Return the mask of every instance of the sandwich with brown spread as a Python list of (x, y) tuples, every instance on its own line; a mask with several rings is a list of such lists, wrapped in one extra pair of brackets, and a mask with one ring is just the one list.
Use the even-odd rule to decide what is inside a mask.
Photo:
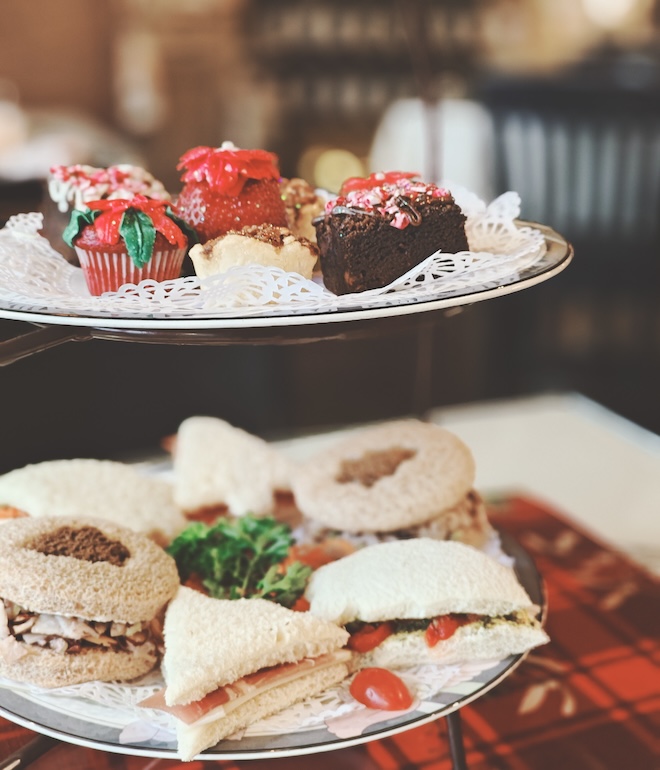
[(103, 520), (62, 517), (20, 518), (2, 523), (0, 538), (0, 677), (48, 688), (65, 686), (93, 680), (124, 681), (139, 677), (157, 666), (162, 648), (162, 619), (165, 606), (180, 585), (175, 561), (146, 536)]
[(436, 425), (412, 419), (394, 421), (358, 430), (299, 464), (292, 477), (292, 487), (296, 503), (304, 518), (300, 539), (321, 541), (338, 536), (360, 545), (381, 541), (418, 537), (428, 537), (440, 540), (458, 540), (479, 547), (484, 547), (494, 533), (488, 521), (484, 502), (475, 488), (475, 462), (469, 449), (458, 436)]

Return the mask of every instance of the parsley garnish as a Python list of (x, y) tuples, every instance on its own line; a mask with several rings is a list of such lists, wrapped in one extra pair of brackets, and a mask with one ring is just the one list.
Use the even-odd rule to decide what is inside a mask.
[(296, 561), (284, 569), (281, 565), (294, 541), (289, 527), (269, 517), (260, 518), (247, 515), (235, 519), (223, 518), (211, 526), (198, 522), (188, 526), (166, 549), (175, 560), (183, 583), (193, 574), (199, 577), (211, 597), (226, 599), (254, 597), (269, 599), (290, 608), (304, 592), (311, 568)]

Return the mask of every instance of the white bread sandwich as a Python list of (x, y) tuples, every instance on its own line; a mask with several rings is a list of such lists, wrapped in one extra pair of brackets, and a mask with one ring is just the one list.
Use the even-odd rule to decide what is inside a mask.
[(92, 517), (105, 519), (147, 535), (164, 547), (188, 524), (182, 512), (174, 503), (172, 485), (164, 479), (143, 474), (129, 464), (114, 461), (85, 458), (47, 461), (25, 466), (0, 476), (0, 517), (4, 508), (14, 516), (21, 512), (31, 517), (57, 516)]
[(300, 464), (291, 480), (296, 504), (305, 518), (304, 539), (323, 540), (331, 531), (360, 544), (381, 540), (420, 537), (460, 540), (481, 548), (494, 533), (487, 518), (484, 502), (474, 488), (475, 464), (469, 448), (454, 434), (436, 425), (412, 419), (389, 422), (359, 430)]
[(183, 421), (179, 426), (173, 446), (174, 490), (175, 501), (189, 516), (194, 518), (207, 511), (227, 512), (235, 516), (242, 516), (249, 512), (258, 516), (272, 514), (275, 510), (277, 492), (290, 490), (291, 463), (266, 441), (218, 418), (205, 416), (193, 416)]
[(161, 629), (164, 607), (177, 590), (179, 582), (175, 561), (146, 536), (103, 520), (62, 517), (17, 518), (2, 525), (0, 539), (0, 676), (49, 688), (96, 680), (106, 681), (131, 680), (148, 672), (157, 664), (162, 643)]
[(381, 543), (363, 548), (350, 555), (322, 567), (312, 574), (305, 594), (312, 614), (347, 627), (351, 635), (348, 646), (360, 653), (359, 667), (399, 668), (422, 663), (448, 664), (476, 659), (498, 660), (527, 651), (549, 640), (537, 617), (539, 610), (519, 583), (513, 570), (471, 546), (460, 543), (422, 538)]
[(210, 598), (189, 588), (181, 587), (167, 609), (164, 628), (165, 649), (163, 670), (166, 686), (164, 695), (142, 702), (143, 707), (163, 708), (176, 716), (178, 752), (181, 759), (187, 761), (224, 738), (231, 736), (257, 721), (278, 712), (299, 701), (315, 695), (340, 682), (349, 675), (352, 652), (342, 648), (349, 636), (342, 628), (303, 612), (295, 612), (263, 599), (220, 600)]

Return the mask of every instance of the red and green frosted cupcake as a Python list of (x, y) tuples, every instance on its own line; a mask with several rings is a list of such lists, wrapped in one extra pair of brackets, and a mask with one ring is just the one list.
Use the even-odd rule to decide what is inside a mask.
[(279, 185), (280, 173), (276, 155), (263, 150), (246, 150), (237, 148), (230, 142), (226, 142), (219, 148), (200, 146), (187, 151), (181, 158), (177, 168), (184, 171), (181, 179), (185, 183), (177, 202), (177, 211), (197, 232), (203, 242), (248, 225), (271, 224), (277, 226), (286, 226), (286, 212)]
[(63, 234), (64, 241), (76, 250), (90, 293), (97, 296), (105, 292), (118, 290), (124, 283), (136, 284), (146, 279), (161, 281), (178, 278), (189, 246), (198, 241), (196, 233), (186, 222), (173, 213), (167, 201), (153, 200), (141, 194), (129, 199), (87, 201), (87, 210), (73, 209), (69, 224)]

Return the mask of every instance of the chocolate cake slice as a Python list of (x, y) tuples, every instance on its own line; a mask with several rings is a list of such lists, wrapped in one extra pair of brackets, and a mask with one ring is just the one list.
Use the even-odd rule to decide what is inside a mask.
[(327, 204), (325, 214), (314, 221), (325, 287), (337, 295), (357, 292), (385, 286), (437, 251), (455, 253), (469, 249), (464, 226), (465, 216), (448, 191), (435, 185), (410, 180), (409, 175), (375, 174), (363, 181), (366, 187), (349, 190)]

